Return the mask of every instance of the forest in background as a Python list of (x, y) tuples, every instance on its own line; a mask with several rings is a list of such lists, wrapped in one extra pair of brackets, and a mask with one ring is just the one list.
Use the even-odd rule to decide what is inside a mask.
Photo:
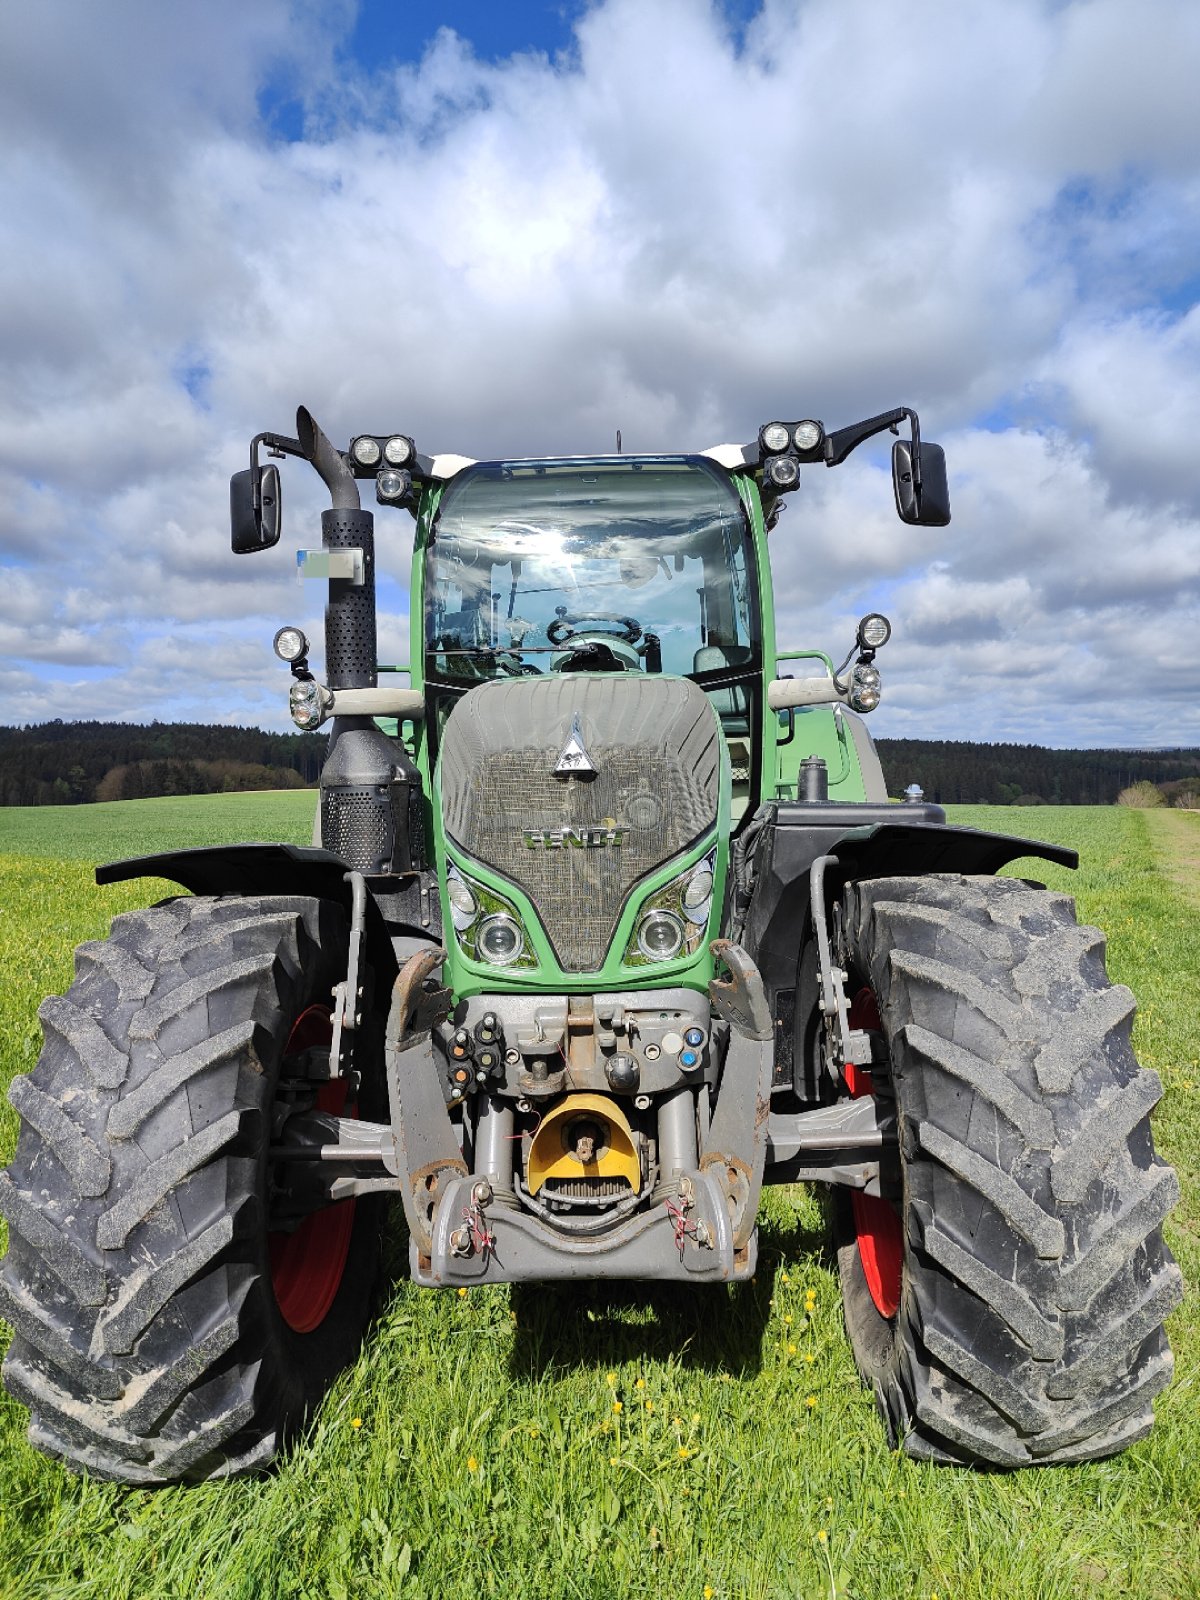
[(890, 739), (876, 741), (890, 795), (899, 796), (912, 782), (920, 785), (927, 799), (940, 804), (1113, 805), (1122, 792), (1146, 781), (1161, 789), (1165, 803), (1200, 795), (1200, 748), (1157, 751), (1108, 749), (1058, 750), (1033, 745)]
[[(56, 721), (18, 728), (0, 726), (0, 805), (29, 806), (311, 786), (317, 781), (327, 742), (325, 734), (282, 734), (235, 726), (155, 723), (148, 726), (118, 723)], [(927, 799), (943, 804), (1108, 805), (1133, 784), (1149, 782), (1161, 789), (1165, 802), (1200, 803), (1200, 748), (1158, 751), (1056, 750), (1030, 745), (883, 738), (876, 741), (890, 795), (900, 796), (911, 783), (919, 784)]]
[(153, 723), (149, 726), (119, 723), (56, 721), (19, 728), (0, 727), (0, 805), (36, 806), (265, 789), (301, 788), (316, 783), (328, 740), (321, 734), (281, 734), (237, 726)]

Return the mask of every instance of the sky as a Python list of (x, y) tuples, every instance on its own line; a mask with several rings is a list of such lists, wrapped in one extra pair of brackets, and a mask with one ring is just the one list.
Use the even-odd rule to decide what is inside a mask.
[[(320, 638), (321, 584), (297, 585), (294, 551), (319, 543), (320, 483), (299, 463), (284, 463), (284, 535), (272, 552), (235, 558), (229, 550), (227, 482), (257, 431), (291, 432), (301, 402), (342, 447), (358, 431), (410, 433), (421, 451), (483, 457), (609, 451), (691, 451), (752, 440), (764, 421), (816, 415), (831, 429), (904, 403), (946, 450), (954, 521), (945, 530), (905, 527), (893, 512), (886, 435), (834, 470), (809, 467), (771, 538), (780, 646), (847, 651), (859, 614), (883, 609), (893, 620), (875, 736), (1008, 740), (1063, 747), (1200, 745), (1200, 4), (1187, 0), (939, 0), (562, 0), (552, 4), (367, 0), (217, 0), (181, 8), (150, 0), (41, 0), (0, 9), (0, 724), (81, 719), (223, 721), (285, 730), (288, 675), (269, 647), (284, 620)], [(406, 661), (410, 518), (379, 511), (381, 657)]]

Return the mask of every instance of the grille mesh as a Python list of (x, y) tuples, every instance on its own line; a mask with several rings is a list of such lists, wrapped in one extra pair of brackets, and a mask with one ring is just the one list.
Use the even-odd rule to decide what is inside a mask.
[[(444, 730), (439, 779), (446, 832), (464, 852), (494, 868), (530, 895), (565, 971), (594, 971), (602, 965), (622, 908), (633, 885), (714, 825), (718, 806), (720, 733), (707, 697), (689, 680), (574, 676), (560, 680), (488, 684), (470, 692), (458, 703)], [(621, 846), (528, 848), (524, 832), (602, 827), (625, 829)], [(556, 778), (552, 772), (577, 716), (597, 776)]]

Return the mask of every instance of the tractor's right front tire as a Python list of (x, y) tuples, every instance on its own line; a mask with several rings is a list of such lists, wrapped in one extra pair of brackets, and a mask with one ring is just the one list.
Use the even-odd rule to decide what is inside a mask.
[[(342, 908), (313, 898), (181, 899), (115, 919), (110, 939), (80, 947), (71, 991), (42, 1004), (46, 1045), (36, 1069), (9, 1090), (22, 1122), (16, 1156), (0, 1180), (0, 1209), (8, 1220), (11, 1245), (0, 1269), (0, 1312), (16, 1330), (2, 1370), (6, 1387), (31, 1410), (30, 1439), (39, 1449), (95, 1476), (144, 1485), (221, 1476), (263, 1465), (304, 1421), (338, 1370), (355, 1356), (372, 1299), (380, 1224), (376, 1200), (349, 1200), (313, 1213), (293, 1232), (279, 1218), (279, 1175), (271, 1160), (288, 1094), (308, 1092), (279, 1083), (330, 1042), (331, 987), (346, 974), (347, 934)], [(353, 1115), (344, 1079), (317, 1089), (319, 1108)]]
[(1076, 925), (1072, 901), (1011, 879), (933, 876), (864, 882), (848, 887), (842, 906), (844, 953), (862, 1025), (881, 1029), (889, 1063), (872, 1068), (878, 1094), (894, 1095), (898, 1122), (898, 1196), (842, 1206), (839, 1258), (847, 1323), (860, 1371), (874, 1390), (894, 1442), (916, 1457), (1007, 1468), (1090, 1459), (1118, 1451), (1149, 1431), (1152, 1399), (1170, 1379), (1171, 1359), (1162, 1320), (1182, 1297), (1181, 1276), (1162, 1240), (1161, 1224), (1180, 1193), (1174, 1172), (1154, 1154), (1148, 1114), (1162, 1092), (1156, 1073), (1139, 1069), (1129, 1042), (1133, 996), (1107, 979), (1100, 931)]

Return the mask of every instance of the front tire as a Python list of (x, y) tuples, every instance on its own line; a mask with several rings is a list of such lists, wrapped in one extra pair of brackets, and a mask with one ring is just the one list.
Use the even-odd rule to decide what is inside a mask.
[(895, 1315), (884, 1315), (850, 1205), (840, 1204), (839, 1260), (847, 1324), (861, 1374), (874, 1391), (892, 1437), (913, 1457), (1007, 1468), (1103, 1457), (1141, 1438), (1152, 1425), (1151, 1400), (1170, 1379), (1172, 1359), (1161, 1323), (1182, 1296), (1181, 1276), (1162, 1240), (1161, 1224), (1180, 1193), (1174, 1171), (1155, 1156), (1147, 1115), (1162, 1093), (1156, 1073), (1138, 1068), (1129, 1041), (1133, 996), (1107, 980), (1100, 931), (1076, 925), (1072, 900), (1011, 880), (945, 876), (851, 884), (842, 902), (843, 935), (852, 984), (872, 990), (890, 1064), (874, 1071), (881, 1091), (895, 1095), (899, 1135), (897, 1182), (902, 1253)]
[(349, 1200), (309, 1219), (325, 1231), (318, 1283), (294, 1250), (288, 1275), (269, 1155), (284, 1057), (327, 1042), (331, 988), (346, 971), (346, 919), (338, 906), (302, 897), (181, 899), (115, 919), (110, 938), (79, 947), (72, 989), (40, 1008), (47, 1043), (36, 1068), (9, 1091), (22, 1123), (15, 1159), (0, 1179), (0, 1208), (9, 1221), (11, 1247), (0, 1269), (0, 1311), (16, 1329), (2, 1372), (7, 1389), (31, 1409), (30, 1439), (38, 1448), (96, 1476), (144, 1484), (217, 1477), (263, 1465), (304, 1421), (335, 1375), (356, 1354), (373, 1292), (379, 1232), (377, 1203)]

